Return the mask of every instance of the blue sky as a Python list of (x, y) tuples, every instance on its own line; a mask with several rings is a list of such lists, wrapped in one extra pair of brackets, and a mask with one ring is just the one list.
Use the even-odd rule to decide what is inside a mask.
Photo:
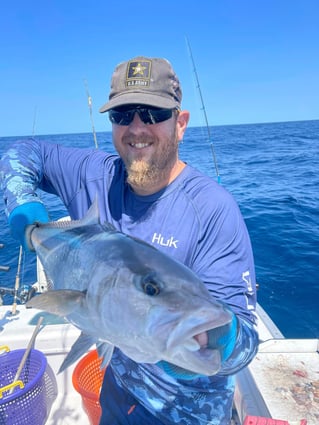
[(107, 99), (112, 71), (118, 63), (138, 55), (165, 57), (171, 62), (181, 81), (183, 89), (183, 107), (191, 112), (191, 126), (204, 125), (203, 114), (185, 37), (190, 41), (209, 123), (217, 125), (319, 119), (319, 0), (199, 0), (192, 2), (166, 0), (142, 2), (63, 0), (40, 0), (21, 1), (13, 0), (2, 3), (0, 10), (0, 94), (0, 136), (13, 136), (39, 134), (78, 133), (92, 131), (84, 80), (86, 80), (93, 103), (93, 118), (96, 131), (109, 131), (111, 127), (105, 114), (99, 114), (98, 109)]

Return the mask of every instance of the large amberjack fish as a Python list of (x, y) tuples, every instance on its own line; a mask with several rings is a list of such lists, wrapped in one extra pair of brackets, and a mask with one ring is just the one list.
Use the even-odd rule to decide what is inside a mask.
[(147, 243), (117, 231), (109, 223), (101, 224), (99, 220), (98, 205), (95, 201), (84, 219), (77, 221), (54, 222), (29, 226), (27, 232), (29, 242), (42, 262), (46, 274), (55, 288), (33, 298), (26, 305), (62, 316), (81, 330), (81, 334), (63, 363), (60, 370), (63, 370), (83, 355), (95, 343), (99, 353), (104, 359), (103, 364), (107, 364), (110, 360), (115, 346), (136, 362), (153, 363), (164, 360), (193, 372), (205, 375), (213, 375), (219, 370), (221, 361), (219, 350), (206, 348), (205, 339), (206, 331), (229, 323), (232, 317), (223, 304), (214, 299), (200, 279), (188, 268)]

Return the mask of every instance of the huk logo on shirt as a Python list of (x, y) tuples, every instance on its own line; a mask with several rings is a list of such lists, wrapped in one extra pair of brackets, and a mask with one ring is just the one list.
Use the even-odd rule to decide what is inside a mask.
[(162, 246), (171, 247), (177, 249), (178, 240), (174, 239), (174, 237), (172, 236), (168, 239), (164, 237), (160, 234), (154, 233), (152, 240), (152, 243), (155, 243)]

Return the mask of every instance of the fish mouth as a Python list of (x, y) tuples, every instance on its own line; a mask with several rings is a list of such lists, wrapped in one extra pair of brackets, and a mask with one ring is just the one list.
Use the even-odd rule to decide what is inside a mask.
[(221, 355), (218, 349), (214, 348), (208, 346), (208, 331), (216, 327), (216, 323), (208, 322), (191, 329), (181, 332), (182, 326), (177, 326), (175, 330), (171, 333), (167, 342), (166, 351), (167, 356), (165, 360), (192, 372), (202, 375), (210, 376), (216, 374), (219, 370), (221, 366)]
[(193, 337), (197, 342), (199, 344), (200, 348), (207, 348), (208, 342), (208, 336), (206, 331), (195, 335)]
[(192, 311), (182, 313), (174, 311), (169, 311), (158, 308), (154, 308), (153, 313), (152, 324), (148, 330), (160, 353), (161, 359), (187, 370), (195, 373), (201, 375), (211, 376), (217, 373), (221, 366), (221, 354), (218, 348), (212, 347), (208, 337), (208, 331), (218, 328), (227, 324), (231, 321), (231, 314), (220, 304), (206, 307), (202, 306), (198, 309), (193, 308)]
[(183, 330), (183, 326), (180, 324), (172, 331), (168, 339), (167, 344), (167, 351), (173, 351), (179, 347), (183, 347), (190, 351), (197, 351), (201, 349), (207, 349), (208, 339), (207, 331), (217, 326), (213, 323), (206, 323), (189, 329)]

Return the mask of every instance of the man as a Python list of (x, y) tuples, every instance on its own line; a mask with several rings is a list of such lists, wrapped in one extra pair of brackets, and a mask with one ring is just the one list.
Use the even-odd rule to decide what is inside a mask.
[(31, 140), (17, 143), (2, 157), (1, 173), (4, 198), (12, 234), (25, 245), (24, 235), (25, 227), (37, 221), (48, 221), (48, 215), (36, 192), (38, 188), (59, 195), (73, 220), (83, 217), (97, 195), (102, 222), (106, 220), (123, 232), (140, 238), (162, 250), (191, 268), (207, 286), (213, 296), (227, 304), (233, 318), (231, 325), (212, 330), (201, 336), (200, 346), (218, 348), (222, 359), (221, 370), (214, 376), (199, 376), (163, 361), (156, 364), (137, 364), (117, 349), (106, 372), (100, 399), (103, 411), (100, 424), (207, 424), (230, 425), (234, 386), (233, 375), (251, 361), (256, 351), (258, 338), (254, 328), (256, 299), (254, 263), (249, 237), (239, 209), (231, 195), (216, 183), (179, 159), (178, 144), (183, 138), (189, 119), (189, 112), (181, 110), (182, 93), (179, 81), (169, 62), (164, 59), (138, 57), (118, 65), (113, 73), (109, 100), (99, 111), (103, 113), (108, 112), (112, 124), (113, 142), (119, 156), (107, 154), (99, 150), (77, 149)]

